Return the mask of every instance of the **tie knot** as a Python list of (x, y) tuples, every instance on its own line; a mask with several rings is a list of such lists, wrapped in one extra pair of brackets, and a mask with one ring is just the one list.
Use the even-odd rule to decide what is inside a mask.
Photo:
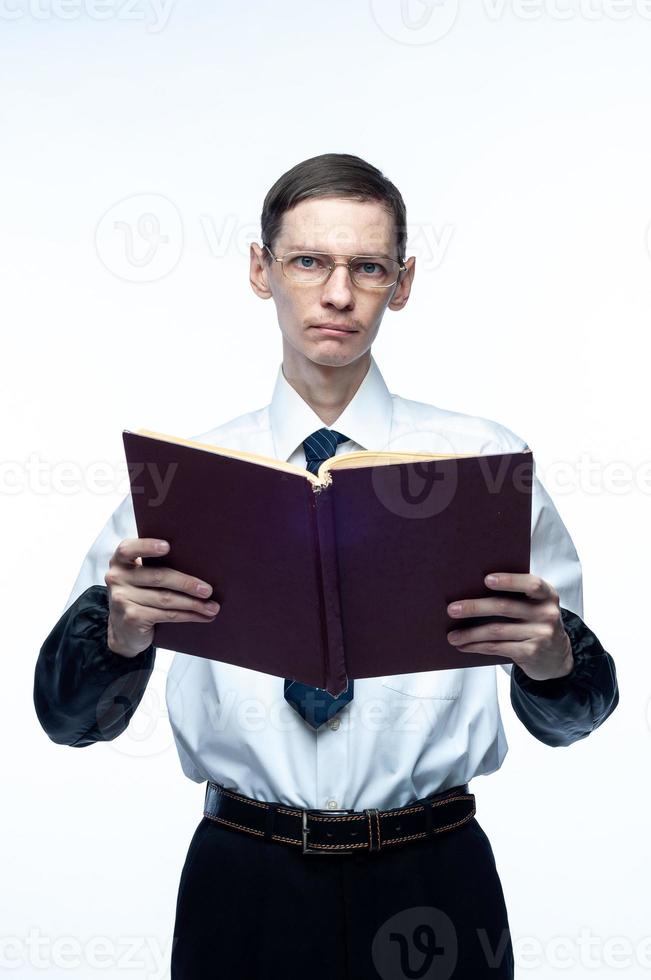
[(348, 440), (347, 436), (334, 430), (323, 427), (313, 433), (304, 440), (303, 445), (306, 457), (307, 467), (311, 472), (316, 473), (321, 462), (335, 455), (337, 445)]

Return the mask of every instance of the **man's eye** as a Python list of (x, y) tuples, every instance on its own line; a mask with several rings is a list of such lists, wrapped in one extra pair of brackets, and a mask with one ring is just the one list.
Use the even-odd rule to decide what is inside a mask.
[(385, 275), (387, 270), (383, 264), (374, 260), (364, 260), (355, 264), (355, 272), (362, 275), (370, 277), (381, 277)]
[(322, 262), (319, 256), (304, 254), (294, 257), (292, 263), (296, 268), (309, 270), (322, 267)]

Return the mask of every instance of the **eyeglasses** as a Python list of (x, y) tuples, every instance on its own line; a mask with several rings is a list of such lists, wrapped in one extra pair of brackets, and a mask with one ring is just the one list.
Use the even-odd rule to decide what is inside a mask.
[(281, 263), (283, 275), (293, 282), (308, 284), (325, 283), (337, 265), (347, 265), (352, 281), (355, 285), (365, 288), (387, 288), (393, 286), (398, 280), (400, 272), (406, 271), (406, 266), (397, 261), (383, 256), (338, 254), (348, 256), (348, 263), (336, 263), (332, 254), (315, 251), (291, 251), (280, 257), (274, 256), (269, 246), (264, 245), (274, 261)]

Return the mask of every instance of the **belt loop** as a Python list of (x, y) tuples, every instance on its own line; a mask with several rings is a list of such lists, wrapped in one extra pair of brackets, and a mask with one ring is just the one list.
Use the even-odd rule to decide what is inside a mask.
[(215, 811), (212, 805), (214, 802), (216, 792), (218, 792), (216, 785), (209, 780), (206, 782), (206, 788), (204, 800), (204, 816), (212, 815)]
[(366, 809), (365, 811), (369, 826), (369, 851), (379, 851), (381, 848), (381, 835), (378, 809)]
[(433, 808), (430, 802), (427, 799), (424, 804), (425, 809), (426, 829), (426, 833), (428, 837), (432, 836), (433, 824)]
[(275, 807), (268, 805), (265, 818), (264, 840), (270, 842), (272, 839), (275, 820)]

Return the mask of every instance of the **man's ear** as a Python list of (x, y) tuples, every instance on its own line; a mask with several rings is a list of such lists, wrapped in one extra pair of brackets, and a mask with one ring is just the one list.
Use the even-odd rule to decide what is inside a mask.
[(401, 277), (396, 285), (392, 298), (387, 305), (390, 310), (401, 310), (406, 304), (409, 297), (415, 272), (415, 265), (416, 259), (413, 255), (405, 262), (406, 270), (401, 273)]
[(270, 267), (265, 260), (265, 254), (257, 243), (251, 243), (250, 248), (250, 283), (253, 290), (259, 298), (266, 299), (270, 298), (272, 294), (269, 282)]

